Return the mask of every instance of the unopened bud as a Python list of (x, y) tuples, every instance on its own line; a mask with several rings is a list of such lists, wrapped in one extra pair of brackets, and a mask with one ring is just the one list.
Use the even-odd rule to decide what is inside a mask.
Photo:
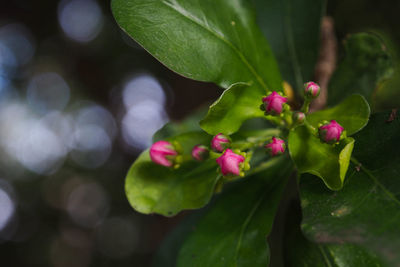
[(320, 93), (320, 86), (316, 83), (311, 81), (304, 84), (304, 93), (305, 97), (309, 98), (314, 99), (318, 97)]
[(283, 106), (288, 100), (286, 97), (282, 96), (276, 92), (274, 90), (272, 93), (262, 99), (264, 106), (265, 114), (268, 115), (278, 115), (282, 113), (283, 107)]
[(150, 157), (153, 162), (159, 165), (165, 166), (168, 167), (172, 167), (175, 163), (176, 158), (178, 157), (178, 153), (175, 147), (170, 143), (166, 141), (158, 141), (151, 146), (150, 151)]
[(293, 118), (293, 123), (296, 125), (300, 125), (304, 123), (305, 119), (306, 118), (305, 113), (298, 111), (294, 112), (293, 111), (292, 120)]
[(323, 125), (319, 127), (319, 135), (321, 140), (329, 144), (333, 144), (339, 142), (343, 133), (344, 133), (344, 128), (334, 120), (331, 120), (330, 123), (326, 123)]
[(191, 153), (193, 158), (198, 161), (202, 161), (208, 158), (209, 156), (209, 149), (205, 146), (201, 145), (197, 145), (192, 149), (192, 153)]
[(280, 139), (281, 138), (272, 137), (272, 139), (265, 147), (272, 157), (273, 156), (277, 156), (283, 154), (285, 151), (286, 146), (284, 140)]
[(213, 137), (211, 144), (212, 149), (218, 152), (221, 152), (228, 147), (229, 147), (231, 141), (230, 140), (227, 136), (221, 133), (220, 133)]
[(216, 160), (220, 167), (221, 171), (224, 176), (227, 175), (231, 174), (236, 175), (241, 175), (242, 170), (244, 167), (245, 157), (241, 155), (235, 153), (230, 149), (226, 149), (224, 153), (219, 157)]

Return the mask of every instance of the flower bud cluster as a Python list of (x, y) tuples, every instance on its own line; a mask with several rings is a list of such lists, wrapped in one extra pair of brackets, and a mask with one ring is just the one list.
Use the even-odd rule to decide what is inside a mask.
[[(333, 120), (324, 122), (320, 124), (318, 130), (308, 124), (307, 119), (308, 106), (313, 98), (314, 100), (320, 93), (320, 89), (319, 85), (313, 82), (309, 82), (304, 85), (304, 92), (305, 100), (301, 111), (291, 111), (290, 107), (287, 103), (289, 99), (280, 93), (274, 91), (262, 98), (262, 103), (261, 107), (268, 119), (280, 126), (284, 126), (289, 130), (301, 125), (305, 125), (313, 134), (318, 135), (321, 141), (330, 144), (336, 144), (346, 136), (344, 129), (337, 121)], [(213, 137), (209, 147), (200, 144), (193, 147), (191, 153), (191, 159), (201, 162), (211, 158), (215, 159), (220, 171), (225, 179), (231, 179), (228, 177), (244, 176), (244, 172), (250, 169), (249, 163), (251, 156), (251, 152), (247, 153), (234, 148), (235, 146), (230, 137), (221, 132)], [(183, 163), (185, 156), (183, 154), (181, 146), (177, 142), (159, 141), (152, 145), (149, 152), (151, 160), (155, 163), (166, 167), (177, 168)], [(257, 145), (264, 145), (264, 147), (271, 157), (279, 156), (285, 153), (286, 147), (285, 141), (274, 135), (271, 139), (264, 139), (257, 141)]]
[[(204, 161), (210, 157), (210, 153), (214, 153), (214, 156), (217, 156), (216, 161), (220, 168), (221, 173), (225, 176), (244, 176), (244, 171), (250, 169), (249, 161), (251, 157), (246, 157), (247, 154), (238, 150), (233, 151), (229, 148), (232, 140), (227, 136), (221, 133), (219, 133), (212, 138), (211, 143), (211, 147), (214, 152), (211, 152), (207, 146), (199, 145), (194, 146), (191, 152), (192, 158), (197, 161)], [(149, 152), (151, 160), (155, 163), (167, 167), (173, 167), (177, 168), (182, 162), (182, 154), (177, 143), (174, 144), (167, 141), (158, 141), (152, 145)]]
[[(317, 130), (307, 123), (306, 114), (308, 112), (311, 101), (320, 95), (321, 89), (317, 83), (311, 81), (304, 84), (304, 96), (305, 100), (301, 111), (291, 111), (289, 106), (287, 104), (287, 98), (281, 94), (274, 91), (270, 93), (265, 97), (262, 98), (261, 110), (265, 111), (265, 115), (272, 115), (273, 117), (269, 117), (268, 119), (281, 126), (286, 126), (286, 128), (291, 129), (304, 124), (313, 129), (312, 132), (318, 134), (321, 141), (329, 144), (333, 144), (337, 143), (346, 136), (344, 129), (339, 123), (333, 120), (329, 123), (320, 124), (318, 130)], [(274, 149), (277, 143), (277, 139), (273, 139), (270, 143), (265, 146), (270, 151), (271, 155), (275, 155), (277, 150)]]

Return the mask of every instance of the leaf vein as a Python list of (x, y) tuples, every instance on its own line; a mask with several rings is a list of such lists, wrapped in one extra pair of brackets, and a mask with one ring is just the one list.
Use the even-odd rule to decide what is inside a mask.
[(263, 194), (253, 207), (248, 215), (245, 220), (241, 229), (236, 248), (235, 257), (235, 265), (237, 265), (237, 261), (239, 252), (241, 245), (244, 233), (248, 226), (252, 218), (263, 201), (266, 196), (266, 194)]
[(234, 45), (228, 40), (224, 38), (222, 34), (212, 29), (207, 25), (203, 24), (200, 19), (195, 16), (175, 3), (175, 5), (172, 3), (168, 2), (164, 0), (162, 3), (174, 10), (179, 14), (186, 18), (192, 22), (203, 28), (226, 44), (229, 47), (237, 54), (239, 58), (254, 76), (259, 84), (265, 89), (267, 89), (266, 83), (265, 82), (246, 58), (242, 52)]
[(397, 204), (400, 206), (400, 201), (386, 188), (383, 184), (379, 182), (378, 178), (374, 176), (370, 170), (366, 168), (361, 164), (360, 164), (358, 160), (353, 157), (352, 156), (351, 160), (353, 163), (359, 166), (360, 166), (361, 170), (365, 172), (369, 178), (371, 178), (376, 185), (381, 188), (382, 191), (391, 199)]

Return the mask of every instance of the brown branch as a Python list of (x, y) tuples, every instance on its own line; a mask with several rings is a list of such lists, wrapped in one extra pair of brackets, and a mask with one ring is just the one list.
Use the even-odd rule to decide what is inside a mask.
[(327, 101), (328, 93), (328, 85), (331, 77), (336, 67), (337, 49), (337, 40), (335, 35), (334, 26), (334, 20), (330, 17), (325, 17), (322, 19), (321, 30), (321, 41), (319, 57), (316, 65), (315, 72), (315, 80), (321, 87), (321, 93), (319, 97), (315, 100), (313, 102), (311, 106), (311, 111), (322, 109), (326, 105)]

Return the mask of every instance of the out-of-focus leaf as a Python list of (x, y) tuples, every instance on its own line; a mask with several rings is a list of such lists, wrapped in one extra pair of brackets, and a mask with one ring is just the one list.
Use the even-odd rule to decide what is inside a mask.
[(391, 266), (398, 266), (400, 262), (400, 255), (398, 251), (400, 244), (400, 153), (400, 117), (392, 118), (390, 112), (376, 114), (371, 116), (369, 124), (360, 132), (354, 136), (356, 143), (353, 157), (360, 162), (350, 166), (345, 185), (341, 191), (333, 192), (326, 189), (322, 183), (310, 175), (302, 175), (300, 182), (300, 191), (303, 214), (302, 230), (307, 237), (317, 243), (353, 243), (375, 252)]
[(176, 267), (176, 264), (179, 251), (183, 243), (187, 237), (195, 228), (196, 223), (206, 211), (207, 207), (186, 216), (173, 230), (169, 232), (165, 239), (163, 241), (156, 253), (153, 260), (152, 267)]
[(374, 31), (383, 41), (392, 59), (393, 63), (393, 73), (389, 79), (385, 80), (379, 84), (373, 94), (373, 104), (372, 106), (374, 110), (378, 111), (383, 111), (400, 107), (400, 48), (395, 40), (393, 40), (393, 36), (390, 35), (386, 32), (378, 31)]
[(362, 266), (370, 266), (381, 267), (385, 266), (390, 267), (374, 253), (362, 247), (351, 244), (318, 244), (311, 242), (305, 238), (297, 226), (296, 231), (291, 233), (291, 237), (287, 241), (285, 260), (285, 266), (292, 267), (339, 267)]
[(257, 90), (256, 86), (243, 83), (236, 83), (226, 90), (224, 92), (218, 100), (211, 106), (207, 115), (200, 123), (201, 127), (207, 132), (211, 134), (216, 134), (220, 133), (231, 134), (237, 131), (245, 120), (257, 117), (263, 117), (264, 114), (259, 107), (262, 102), (262, 95), (259, 90)]
[[(349, 164), (354, 144), (354, 139), (348, 138), (340, 142), (340, 144), (334, 146), (323, 143), (315, 136), (310, 133), (306, 126), (301, 126), (293, 130), (289, 133), (288, 144), (290, 154), (296, 165), (300, 173), (310, 173), (319, 177), (323, 180), (327, 187), (333, 190), (338, 190), (342, 188)], [(352, 95), (335, 107), (310, 114), (307, 118), (307, 122), (316, 128), (324, 120), (335, 120), (344, 127), (348, 135), (354, 134), (361, 129), (367, 124), (370, 112), (368, 104), (362, 96), (358, 95)]]
[(373, 110), (378, 111), (383, 111), (389, 109), (394, 109), (400, 107), (400, 62), (398, 62), (398, 65), (394, 72), (393, 77), (387, 81), (383, 82), (377, 89), (374, 93), (373, 100)]
[(345, 42), (345, 56), (338, 66), (334, 74), (331, 79), (328, 92), (328, 105), (336, 104), (349, 95), (356, 93), (362, 94), (372, 105), (372, 99), (374, 91), (382, 81), (390, 77), (393, 72), (393, 63), (391, 58), (381, 39), (377, 35), (369, 33), (358, 33), (350, 36)]
[[(138, 158), (132, 166), (127, 175), (125, 187), (128, 199), (133, 208), (142, 213), (158, 213), (167, 216), (172, 216), (184, 209), (195, 209), (204, 206), (210, 199), (213, 193), (215, 184), (220, 176), (216, 171), (217, 167), (215, 160), (211, 159), (201, 163), (192, 160), (185, 163), (178, 169), (176, 170), (157, 165), (151, 161), (148, 150), (145, 150)], [(193, 132), (178, 136), (168, 140), (174, 140), (180, 143), (185, 150), (184, 155), (189, 155), (194, 145), (199, 144), (209, 145), (211, 137), (205, 133), (197, 132)]]
[(112, 0), (112, 11), (121, 28), (131, 36), (156, 58), (171, 69), (189, 78), (202, 81), (211, 81), (225, 88), (236, 82), (254, 82), (256, 90), (263, 94), (267, 88), (274, 89), (281, 88), (281, 81), (278, 67), (268, 44), (256, 23), (255, 15), (248, 1), (241, 0)]
[(303, 88), (303, 83), (313, 78), (315, 66), (318, 56), (319, 51), (320, 29), (321, 19), (325, 12), (326, 0), (252, 0), (255, 4), (257, 12), (257, 20), (272, 49), (277, 60), (282, 74), (283, 79), (287, 81), (300, 93)]
[(268, 245), (266, 238), (270, 232), (279, 201), (284, 187), (290, 174), (293, 170), (293, 166), (287, 158), (283, 158), (273, 168), (250, 177), (234, 185), (221, 195), (214, 204), (200, 220), (193, 232), (188, 238), (180, 251), (177, 266), (267, 266), (269, 259)]

